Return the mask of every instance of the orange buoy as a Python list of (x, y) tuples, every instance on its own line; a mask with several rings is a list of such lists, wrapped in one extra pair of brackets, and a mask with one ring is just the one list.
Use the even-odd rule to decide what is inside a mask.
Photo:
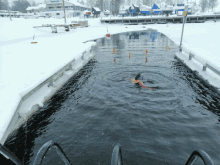
[(115, 62), (116, 60), (117, 59), (112, 60)]
[(113, 52), (115, 55), (115, 48), (113, 48)]
[(106, 34), (107, 37), (110, 37), (110, 34)]

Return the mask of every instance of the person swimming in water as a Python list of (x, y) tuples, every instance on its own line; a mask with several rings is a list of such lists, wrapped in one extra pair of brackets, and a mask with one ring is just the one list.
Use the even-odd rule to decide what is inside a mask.
[(146, 88), (146, 85), (145, 87), (142, 81), (143, 79), (143, 75), (142, 77), (141, 73), (139, 73), (135, 76), (135, 78), (130, 80), (132, 80), (132, 83), (138, 84), (144, 88)]

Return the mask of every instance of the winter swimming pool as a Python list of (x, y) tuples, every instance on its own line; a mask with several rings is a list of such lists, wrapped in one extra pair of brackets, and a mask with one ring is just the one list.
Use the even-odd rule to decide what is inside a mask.
[[(62, 148), (73, 164), (110, 164), (111, 156), (113, 148), (118, 142), (122, 145), (123, 160), (124, 164), (136, 164), (140, 165), (145, 164), (184, 164), (192, 152), (197, 149), (201, 149), (207, 152), (216, 165), (220, 161), (218, 157), (220, 149), (219, 130), (219, 97), (211, 90), (188, 69), (174, 58), (174, 53), (179, 49), (165, 35), (152, 30), (153, 31), (131, 32), (112, 35), (110, 39), (104, 38), (97, 40), (97, 44), (94, 52), (96, 56), (72, 78), (66, 84), (56, 95), (52, 98), (35, 114), (28, 120), (27, 124), (20, 128), (13, 137), (11, 137), (5, 142), (5, 146), (9, 149), (22, 161), (25, 154), (24, 161), (27, 164), (32, 164), (38, 151), (42, 145), (50, 140), (59, 143)], [(44, 160), (44, 164), (59, 164), (63, 162), (52, 149), (46, 156)], [(135, 84), (132, 84), (128, 77), (133, 78), (139, 71), (143, 76), (143, 83), (147, 86), (157, 90), (145, 89)], [(168, 45), (170, 50), (164, 49)], [(145, 55), (146, 48), (149, 53)], [(115, 47), (115, 54), (112, 52)], [(129, 60), (129, 51), (131, 55)]]

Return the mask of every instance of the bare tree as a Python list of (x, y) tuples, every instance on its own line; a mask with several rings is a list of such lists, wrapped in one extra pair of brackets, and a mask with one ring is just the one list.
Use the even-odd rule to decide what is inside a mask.
[(16, 11), (20, 11), (20, 12), (24, 13), (28, 12), (25, 10), (29, 7), (27, 6), (31, 6), (29, 2), (26, 0), (20, 0), (16, 1), (13, 1), (12, 10)]
[(143, 0), (143, 5), (151, 6), (150, 5), (150, 0)]
[(96, 0), (87, 0), (87, 5), (90, 7), (95, 7)]
[(167, 0), (165, 1), (166, 5), (173, 5), (173, 0)]
[(136, 6), (137, 4), (139, 8), (142, 4), (142, 1), (141, 0), (137, 0), (136, 2)]
[(84, 1), (82, 0), (81, 0), (80, 4), (84, 5)]
[(127, 0), (127, 3), (126, 3), (129, 7), (131, 4), (131, 0)]
[(0, 0), (0, 10), (7, 10), (7, 4), (4, 0)]
[(208, 6), (208, 0), (200, 0), (200, 5), (203, 13), (205, 11)]
[(113, 15), (117, 15), (119, 12), (120, 7), (124, 0), (111, 0), (111, 10)]
[(214, 9), (218, 4), (218, 0), (209, 0), (209, 8), (211, 8), (213, 12), (213, 7)]
[(110, 10), (110, 2), (108, 0), (104, 0), (103, 4), (104, 2), (104, 11), (105, 9)]
[(95, 4), (95, 7), (98, 7), (102, 12), (103, 10), (103, 0), (97, 0)]

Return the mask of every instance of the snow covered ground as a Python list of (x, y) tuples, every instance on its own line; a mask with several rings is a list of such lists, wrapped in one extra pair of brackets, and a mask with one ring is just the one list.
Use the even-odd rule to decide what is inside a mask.
[[(15, 112), (21, 98), (30, 91), (53, 74), (79, 54), (92, 45), (92, 43), (82, 43), (85, 41), (105, 37), (108, 28), (108, 32), (112, 34), (130, 31), (146, 30), (146, 28), (153, 28), (166, 35), (178, 45), (180, 44), (180, 41), (182, 29), (182, 24), (169, 24), (169, 26), (163, 24), (145, 25), (145, 29), (140, 25), (105, 24), (101, 24), (99, 18), (92, 19), (88, 19), (90, 27), (84, 28), (71, 29), (70, 32), (65, 32), (63, 27), (58, 28), (58, 33), (51, 33), (51, 27), (37, 28), (37, 29), (32, 26), (40, 26), (43, 24), (60, 24), (64, 23), (64, 19), (55, 19), (51, 18), (45, 19), (34, 19), (12, 18), (11, 22), (9, 18), (0, 18), (0, 101), (0, 141), (3, 136)], [(183, 39), (183, 47), (197, 56), (203, 59), (220, 71), (220, 65), (219, 46), (218, 41), (220, 38), (219, 28), (220, 30), (220, 22), (207, 22), (203, 24), (185, 24)], [(220, 89), (220, 76), (215, 75), (215, 81), (219, 82), (216, 86)], [(67, 24), (74, 20), (79, 20), (79, 18), (72, 18), (67, 20)], [(34, 41), (39, 42), (36, 44), (31, 44), (35, 33), (35, 37)]]

